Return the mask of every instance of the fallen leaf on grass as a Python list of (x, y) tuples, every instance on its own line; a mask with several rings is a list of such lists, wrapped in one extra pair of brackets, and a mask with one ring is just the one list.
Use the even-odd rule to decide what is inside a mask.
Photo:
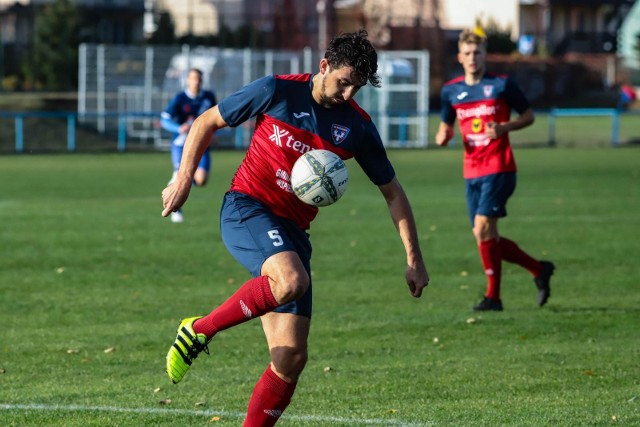
[(200, 402), (196, 402), (195, 405), (197, 407), (205, 406), (206, 404), (206, 402), (204, 401), (198, 401)]
[(2, 374), (6, 373), (6, 370), (4, 368), (0, 368), (0, 374)]
[(323, 371), (324, 372), (326, 373), (331, 371), (332, 369), (332, 368), (328, 366), (324, 368)]
[(161, 391), (161, 388), (159, 387), (155, 389), (154, 388), (154, 393), (157, 393)]
[(104, 353), (112, 353), (116, 351), (116, 348), (114, 347), (109, 347), (104, 350)]
[(77, 349), (67, 349), (67, 354), (78, 354), (79, 352), (79, 350)]
[(221, 417), (219, 416), (213, 416), (210, 420), (210, 422), (217, 422), (221, 420)]
[(165, 399), (158, 402), (163, 405), (168, 405), (172, 403), (171, 399)]

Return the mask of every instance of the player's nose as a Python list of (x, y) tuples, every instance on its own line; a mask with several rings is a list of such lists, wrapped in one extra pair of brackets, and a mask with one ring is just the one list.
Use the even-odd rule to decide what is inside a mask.
[(353, 87), (347, 87), (343, 92), (343, 97), (345, 101), (348, 101), (354, 97), (357, 91), (358, 90)]

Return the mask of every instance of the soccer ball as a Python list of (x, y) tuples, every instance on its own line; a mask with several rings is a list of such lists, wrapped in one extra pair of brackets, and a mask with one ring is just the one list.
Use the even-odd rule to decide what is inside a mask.
[(346, 165), (338, 155), (328, 150), (317, 149), (306, 152), (298, 158), (291, 171), (291, 185), (296, 196), (307, 204), (319, 207), (331, 205), (340, 199), (347, 189), (349, 175)]

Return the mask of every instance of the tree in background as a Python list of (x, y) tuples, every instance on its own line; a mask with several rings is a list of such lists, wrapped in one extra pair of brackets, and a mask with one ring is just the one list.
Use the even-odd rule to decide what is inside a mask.
[(485, 25), (480, 20), (476, 20), (476, 27), (483, 28), (487, 38), (487, 53), (508, 54), (513, 53), (517, 48), (517, 43), (511, 40), (511, 28), (501, 29), (499, 25), (495, 20), (490, 18)]
[(175, 28), (175, 24), (171, 15), (168, 11), (163, 11), (160, 15), (157, 28), (155, 32), (151, 36), (148, 41), (150, 44), (161, 45), (159, 44), (168, 45), (176, 43)]
[(48, 90), (71, 90), (77, 88), (79, 31), (81, 18), (79, 9), (69, 0), (55, 0), (54, 2), (43, 7), (42, 11), (36, 16), (33, 55), (33, 61), (30, 67), (26, 67), (26, 76), (38, 86)]

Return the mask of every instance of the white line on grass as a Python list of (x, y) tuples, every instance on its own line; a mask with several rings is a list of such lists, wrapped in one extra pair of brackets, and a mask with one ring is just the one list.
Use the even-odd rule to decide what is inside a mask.
[[(149, 414), (189, 415), (200, 416), (218, 416), (243, 419), (246, 413), (224, 411), (206, 410), (196, 410), (161, 408), (127, 408), (107, 406), (56, 405), (34, 404), (0, 404), (0, 410), (46, 411), (97, 412), (113, 412)], [(399, 420), (377, 419), (364, 419), (324, 416), (302, 415), (290, 415), (284, 414), (283, 419), (302, 421), (333, 422), (356, 425), (377, 425), (411, 427), (428, 426), (436, 425), (432, 422), (419, 424), (406, 422)]]

